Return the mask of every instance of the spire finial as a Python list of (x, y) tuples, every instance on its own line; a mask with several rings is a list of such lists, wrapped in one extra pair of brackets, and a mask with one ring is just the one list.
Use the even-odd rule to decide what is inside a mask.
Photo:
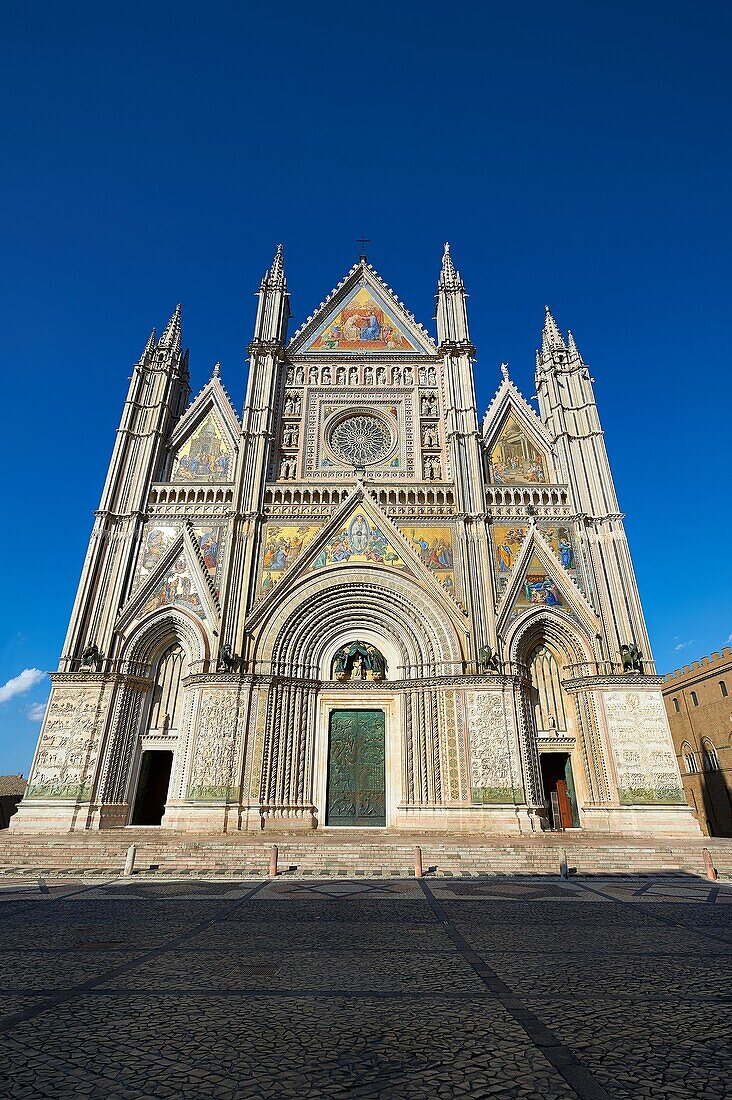
[(180, 353), (181, 349), (181, 304), (179, 303), (176, 307), (157, 345), (158, 349), (171, 351), (176, 354)]
[(217, 361), (213, 367), (212, 378), (220, 379), (221, 373), (221, 364)]
[(366, 238), (364, 234), (356, 243), (360, 245), (359, 263), (367, 263), (366, 245), (370, 243), (370, 239)]
[(546, 305), (544, 322), (542, 334), (542, 354), (555, 350), (566, 350), (566, 346), (562, 337), (560, 331), (548, 305)]
[(509, 380), (509, 368), (507, 362), (502, 362), (500, 365), (500, 369), (503, 379), (507, 381)]
[(451, 254), (449, 242), (445, 242), (440, 277), (438, 287), (442, 290), (446, 290), (451, 291), (464, 289), (464, 285), (460, 276), (454, 265)]

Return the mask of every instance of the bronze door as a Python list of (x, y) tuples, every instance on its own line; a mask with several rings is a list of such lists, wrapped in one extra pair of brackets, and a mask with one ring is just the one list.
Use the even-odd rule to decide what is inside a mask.
[(385, 826), (385, 716), (382, 710), (339, 710), (331, 712), (329, 731), (328, 786), (326, 824), (342, 826)]

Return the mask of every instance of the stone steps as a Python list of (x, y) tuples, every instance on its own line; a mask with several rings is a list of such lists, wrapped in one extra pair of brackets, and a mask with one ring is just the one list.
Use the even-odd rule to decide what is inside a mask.
[[(278, 844), (280, 873), (296, 877), (300, 875), (328, 877), (335, 874), (381, 876), (414, 874), (414, 845), (420, 844), (424, 869), (435, 868), (433, 873), (451, 875), (500, 874), (558, 874), (562, 851), (580, 874), (636, 874), (683, 873), (704, 876), (703, 841), (629, 842), (627, 838), (576, 834), (539, 834), (523, 838), (467, 837), (381, 835), (365, 840), (360, 834), (320, 835), (301, 838), (289, 834), (198, 836), (126, 829), (112, 836), (102, 833), (72, 833), (41, 836), (17, 833), (0, 834), (0, 870), (5, 874), (32, 869), (82, 873), (121, 873), (129, 844), (136, 844), (136, 870), (143, 872), (153, 868), (165, 873), (267, 875), (271, 844)], [(732, 878), (732, 841), (710, 839), (705, 843), (722, 878)]]

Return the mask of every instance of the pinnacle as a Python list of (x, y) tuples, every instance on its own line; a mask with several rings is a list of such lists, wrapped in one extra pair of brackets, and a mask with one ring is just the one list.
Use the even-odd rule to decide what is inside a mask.
[(212, 377), (213, 378), (219, 379), (221, 375), (221, 366), (220, 362), (216, 362), (213, 368)]
[(269, 280), (272, 286), (286, 286), (286, 281), (284, 269), (283, 246), (280, 242), (277, 247), (275, 255), (269, 274)]
[(445, 242), (440, 275), (438, 286), (439, 290), (446, 290), (451, 291), (464, 289), (464, 285), (460, 276), (454, 265), (451, 255), (449, 242)]
[(153, 327), (144, 349), (140, 360), (141, 362), (150, 356), (156, 347), (156, 329)]
[(567, 346), (571, 356), (581, 360), (582, 358), (581, 354), (578, 349), (572, 332), (568, 330)]
[(542, 353), (545, 354), (550, 351), (559, 349), (566, 350), (566, 346), (562, 337), (560, 331), (548, 305), (545, 308), (545, 313), (544, 324), (542, 334)]
[(181, 304), (179, 303), (169, 321), (157, 345), (158, 349), (169, 350), (176, 354), (180, 354), (181, 348)]

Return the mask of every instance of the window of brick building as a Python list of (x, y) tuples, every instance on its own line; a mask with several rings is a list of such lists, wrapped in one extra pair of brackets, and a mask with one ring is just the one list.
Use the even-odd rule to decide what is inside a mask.
[(695, 756), (691, 747), (688, 743), (684, 742), (681, 747), (681, 751), (686, 769), (688, 774), (692, 774), (697, 770)]
[(728, 694), (727, 684), (723, 681), (719, 681), (719, 685), (722, 697), (727, 699), (729, 692)]
[(674, 709), (677, 714), (680, 710), (680, 707), (678, 699), (674, 697), (673, 700)]
[(693, 689), (690, 693), (693, 705), (698, 708), (699, 703), (698, 699), (697, 694)]
[(702, 745), (702, 761), (704, 771), (715, 771), (719, 770), (719, 762), (716, 750), (710, 742), (704, 741)]

